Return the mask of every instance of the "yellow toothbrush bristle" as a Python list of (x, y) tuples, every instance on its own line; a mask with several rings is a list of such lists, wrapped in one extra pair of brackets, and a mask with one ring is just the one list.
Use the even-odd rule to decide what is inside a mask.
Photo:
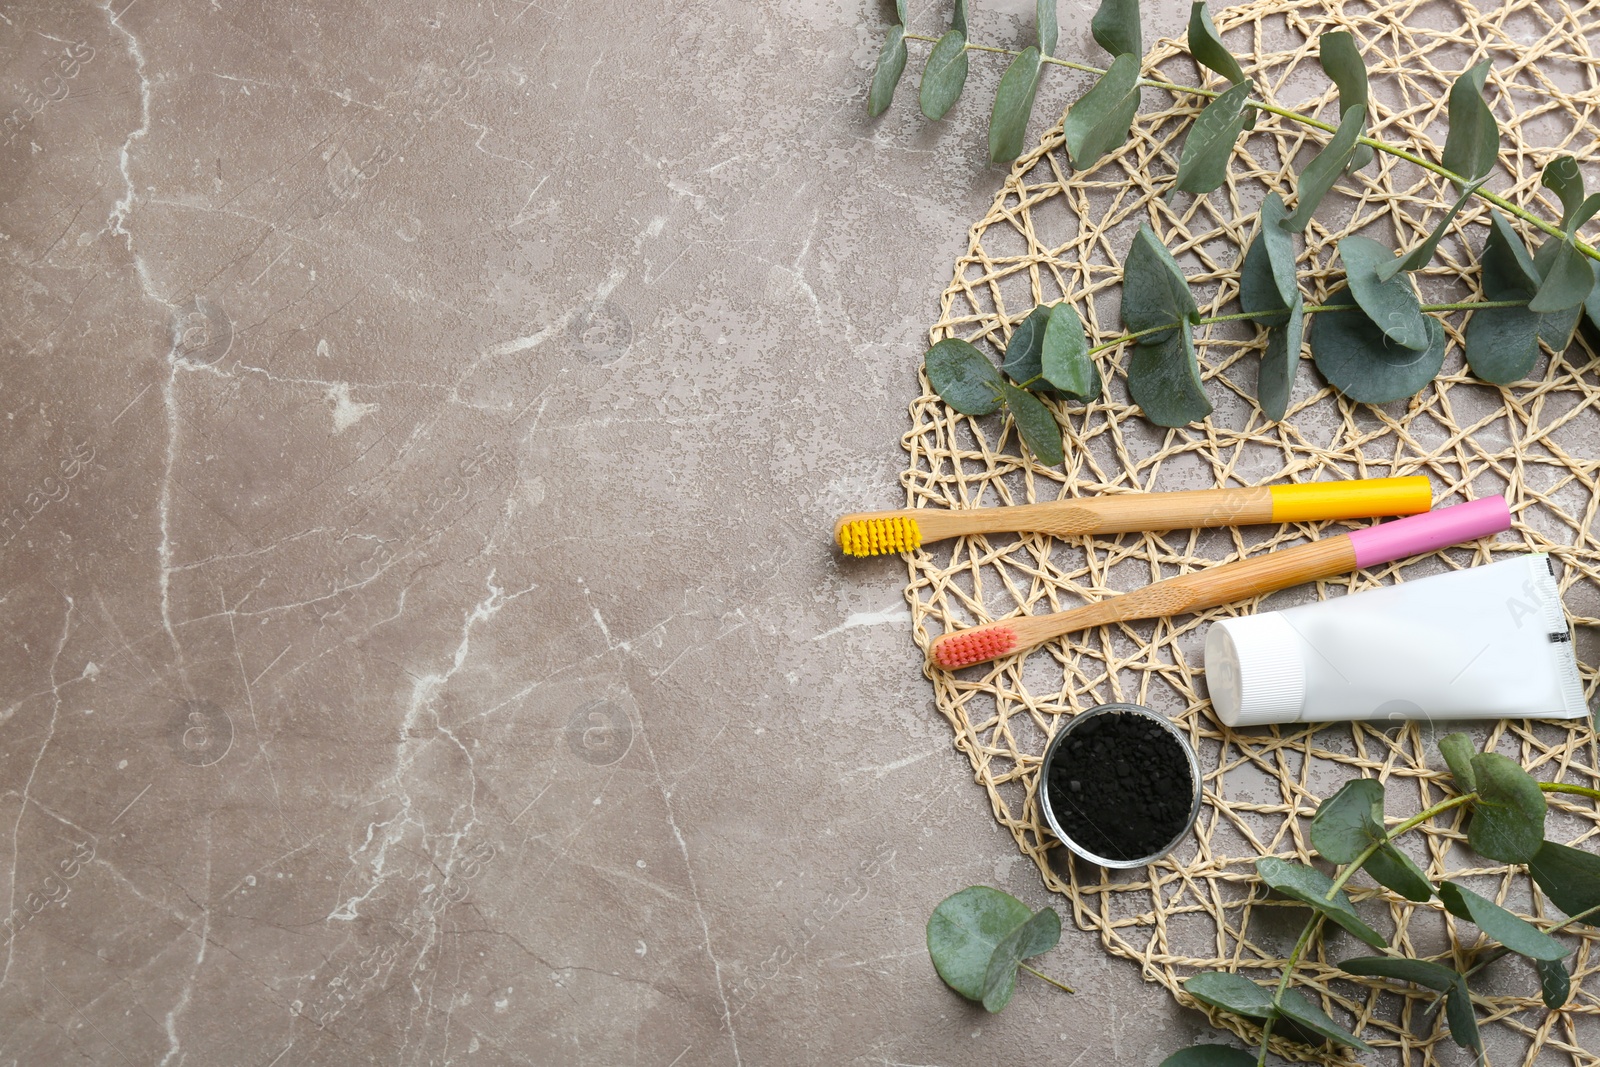
[(890, 517), (849, 521), (843, 524), (839, 531), (839, 544), (845, 554), (860, 557), (915, 550), (921, 543), (920, 530), (915, 520), (903, 517)]

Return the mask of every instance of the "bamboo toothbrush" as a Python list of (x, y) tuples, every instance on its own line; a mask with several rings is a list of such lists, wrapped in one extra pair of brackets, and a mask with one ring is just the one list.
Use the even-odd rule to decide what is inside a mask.
[(834, 538), (846, 555), (865, 556), (914, 550), (922, 544), (968, 534), (1023, 532), (1071, 535), (1404, 515), (1426, 512), (1431, 507), (1431, 488), (1425, 476), (1158, 493), (1129, 493), (1015, 506), (958, 510), (916, 509), (848, 514), (837, 521)]
[(1069, 633), (1108, 623), (1167, 616), (1203, 609), (1311, 581), (1366, 568), (1502, 532), (1510, 527), (1511, 519), (1504, 497), (1494, 496), (1382, 524), (1153, 583), (1149, 586), (1067, 611), (1009, 619), (944, 634), (931, 643), (928, 656), (931, 667), (954, 670), (1026, 650)]

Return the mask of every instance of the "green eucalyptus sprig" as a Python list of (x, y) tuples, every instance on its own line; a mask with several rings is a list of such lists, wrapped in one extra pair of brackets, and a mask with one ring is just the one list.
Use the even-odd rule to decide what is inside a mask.
[[(934, 41), (919, 93), (926, 115), (944, 115), (965, 86), (968, 51), (1011, 55), (989, 119), (991, 160), (1011, 160), (1018, 156), (1043, 71), (1051, 65), (1097, 73), (1098, 81), (1064, 114), (1063, 135), (1073, 167), (1085, 169), (1126, 141), (1144, 86), (1207, 98), (1180, 152), (1171, 192), (1206, 195), (1223, 185), (1237, 144), (1263, 111), (1332, 135), (1300, 176), (1293, 213), (1276, 193), (1268, 195), (1240, 265), (1240, 315), (1201, 317), (1179, 266), (1148, 226), (1141, 229), (1123, 265), (1123, 320), (1130, 333), (1059, 363), (1044, 358), (1038, 375), (1010, 381), (973, 361), (977, 353), (942, 342), (929, 352), (929, 374), (936, 391), (958, 411), (982, 415), (1004, 407), (1015, 419), (1022, 439), (1040, 460), (1061, 463), (1059, 431), (1038, 398), (1087, 401), (1099, 395), (1099, 371), (1082, 359), (1123, 342), (1135, 345), (1128, 364), (1129, 393), (1151, 421), (1172, 428), (1202, 419), (1211, 412), (1193, 345), (1192, 327), (1210, 322), (1253, 319), (1268, 332), (1257, 384), (1257, 400), (1269, 420), (1285, 417), (1304, 343), (1329, 384), (1357, 402), (1386, 403), (1415, 395), (1442, 367), (1447, 337), (1433, 311), (1469, 311), (1465, 358), (1472, 373), (1498, 385), (1520, 380), (1532, 370), (1542, 344), (1564, 350), (1584, 313), (1600, 329), (1600, 252), (1576, 238), (1578, 229), (1600, 211), (1600, 194), (1587, 195), (1575, 159), (1563, 155), (1547, 163), (1542, 181), (1564, 205), (1557, 225), (1484, 188), (1499, 153), (1499, 127), (1482, 94), (1489, 67), (1483, 60), (1455, 79), (1448, 100), (1449, 133), (1438, 163), (1367, 135), (1368, 76), (1353, 37), (1342, 31), (1320, 35), (1319, 61), (1339, 91), (1340, 122), (1335, 126), (1260, 99), (1240, 62), (1226, 49), (1203, 1), (1192, 6), (1187, 45), (1197, 62), (1230, 81), (1224, 90), (1178, 85), (1141, 76), (1142, 32), (1135, 0), (1103, 0), (1090, 27), (1097, 42), (1116, 58), (1104, 69), (1057, 59), (1055, 0), (1037, 0), (1038, 43), (1017, 53), (969, 41), (965, 0), (959, 0), (950, 31)], [(1293, 234), (1308, 226), (1320, 202), (1342, 176), (1368, 164), (1377, 150), (1403, 158), (1455, 183), (1460, 195), (1428, 237), (1400, 255), (1368, 237), (1353, 235), (1338, 242), (1348, 301), (1327, 306), (1356, 314), (1328, 315), (1305, 303), (1299, 289)], [(1490, 231), (1481, 256), (1484, 301), (1423, 306), (1408, 275), (1425, 267), (1468, 199), (1475, 197), (1552, 235), (1532, 254), (1502, 214), (1490, 210)], [(887, 107), (905, 64), (905, 34), (903, 5), (879, 61), (868, 106), (875, 115)], [(962, 394), (965, 406), (943, 391), (941, 381)]]

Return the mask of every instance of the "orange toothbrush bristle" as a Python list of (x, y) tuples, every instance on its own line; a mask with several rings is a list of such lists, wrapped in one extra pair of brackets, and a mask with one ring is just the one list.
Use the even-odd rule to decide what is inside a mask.
[(944, 635), (933, 645), (932, 655), (935, 665), (946, 670), (955, 670), (997, 658), (1015, 650), (1019, 643), (1018, 635), (1012, 628), (1002, 623)]
[(862, 557), (915, 550), (921, 543), (921, 532), (915, 520), (903, 517), (891, 517), (849, 521), (842, 524), (838, 532), (838, 540), (841, 548), (846, 555)]

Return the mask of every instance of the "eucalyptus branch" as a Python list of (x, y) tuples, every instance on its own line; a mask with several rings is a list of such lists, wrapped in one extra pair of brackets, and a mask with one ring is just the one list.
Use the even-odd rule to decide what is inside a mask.
[(1564, 794), (1578, 795), (1600, 800), (1600, 789), (1573, 784), (1548, 782), (1539, 782), (1539, 787), (1542, 792)]
[[(1462, 187), (1468, 186), (1472, 180), (1440, 164), (1427, 159), (1401, 146), (1362, 134), (1356, 138), (1356, 143), (1409, 162)], [(1561, 227), (1489, 190), (1480, 187), (1472, 191), (1474, 195), (1548, 234), (1562, 240), (1567, 236)], [(1262, 100), (1247, 98), (1244, 105), (1329, 133), (1337, 133), (1337, 126), (1309, 115)], [(1175, 94), (1199, 96), (1214, 99), (1222, 95), (1221, 91), (1186, 85), (1141, 76), (1136, 83), (1141, 87), (1161, 89)], [(1107, 74), (1109, 69), (1043, 55), (1039, 57), (1042, 63), (1100, 76)], [(964, 45), (967, 50), (1017, 57), (1023, 53), (1000, 47), (969, 42)], [(1572, 244), (1580, 252), (1593, 260), (1600, 261), (1600, 249), (1574, 238)], [(940, 39), (931, 36), (907, 33), (903, 39), (935, 43)]]
[(1033, 968), (1025, 963), (1019, 963), (1018, 965), (1021, 969), (1050, 984), (1070, 994), (1075, 994), (1075, 990), (1068, 986)]

